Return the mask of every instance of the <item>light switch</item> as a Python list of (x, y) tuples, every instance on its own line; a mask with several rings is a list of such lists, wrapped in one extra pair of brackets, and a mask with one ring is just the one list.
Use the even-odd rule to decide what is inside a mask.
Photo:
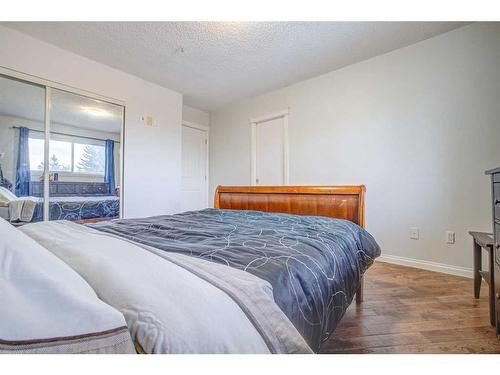
[(410, 227), (410, 239), (413, 239), (418, 240), (419, 238), (419, 228), (415, 227)]
[(453, 231), (447, 231), (445, 232), (446, 238), (446, 243), (450, 244), (454, 244), (455, 242), (455, 232)]

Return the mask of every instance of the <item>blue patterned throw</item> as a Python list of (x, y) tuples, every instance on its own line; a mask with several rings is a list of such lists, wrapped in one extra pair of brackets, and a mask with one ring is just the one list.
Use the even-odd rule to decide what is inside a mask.
[(322, 342), (333, 332), (354, 297), (362, 275), (380, 253), (380, 247), (369, 233), (354, 223), (344, 220), (312, 216), (302, 216), (254, 211), (206, 209), (173, 215), (134, 219), (125, 219), (88, 225), (92, 228), (166, 251), (180, 253), (218, 263), (246, 271), (269, 282), (273, 288), (274, 300), (314, 351), (318, 351)]

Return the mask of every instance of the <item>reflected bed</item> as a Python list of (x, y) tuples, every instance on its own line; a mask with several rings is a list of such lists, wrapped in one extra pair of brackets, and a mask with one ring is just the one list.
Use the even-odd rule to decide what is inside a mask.
[[(80, 223), (119, 218), (120, 201), (118, 197), (109, 195), (111, 196), (77, 196), (51, 197), (49, 200), (49, 220), (62, 220), (75, 221)], [(43, 220), (43, 199), (35, 197), (24, 197), (13, 200), (8, 203), (8, 207), (4, 207), (2, 217), (14, 224), (39, 222)]]
[[(119, 217), (119, 212), (120, 202), (118, 197), (114, 196), (67, 196), (63, 197), (51, 197), (49, 200), (49, 220), (61, 220), (78, 221), (102, 218), (115, 218)], [(43, 203), (38, 201), (32, 221), (33, 222), (41, 221), (43, 216)]]

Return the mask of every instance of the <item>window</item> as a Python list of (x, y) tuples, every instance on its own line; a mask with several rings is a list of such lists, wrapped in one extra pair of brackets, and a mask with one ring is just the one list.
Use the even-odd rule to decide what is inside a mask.
[[(49, 171), (54, 172), (82, 173), (86, 174), (104, 175), (105, 163), (105, 151), (104, 142), (89, 140), (83, 138), (66, 136), (57, 138), (65, 138), (63, 139), (51, 139), (49, 149)], [(29, 144), (30, 169), (34, 171), (40, 171), (44, 169), (44, 155), (43, 151), (44, 145), (44, 140), (36, 135), (30, 135)]]
[(28, 142), (29, 148), (29, 154), (30, 168), (32, 171), (37, 170), (43, 170), (44, 164), (44, 139), (38, 139), (30, 137)]
[(96, 145), (73, 143), (74, 149), (73, 172), (88, 173), (100, 174), (104, 174), (105, 166), (105, 147)]

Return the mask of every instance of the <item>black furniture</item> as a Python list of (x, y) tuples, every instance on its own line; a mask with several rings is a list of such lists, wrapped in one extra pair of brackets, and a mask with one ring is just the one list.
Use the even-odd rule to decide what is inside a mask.
[(496, 329), (497, 337), (500, 337), (500, 270), (500, 168), (485, 171), (486, 174), (491, 176), (492, 190), (492, 215), (494, 239), (493, 257), (494, 261), (494, 292), (496, 312), (495, 313)]
[[(101, 182), (73, 182), (51, 181), (49, 185), (49, 195), (53, 197), (76, 196), (87, 196), (110, 195), (109, 188), (109, 183)], [(39, 197), (43, 197), (43, 182), (39, 181), (30, 182), (30, 188), (29, 186), (31, 196)]]
[[(490, 322), (492, 326), (496, 326), (495, 311), (495, 301), (494, 278), (494, 239), (492, 234), (487, 233), (470, 231), (469, 233), (473, 238), (473, 263), (474, 285), (474, 296), (477, 300), (480, 296), (481, 279), (483, 279), (488, 285), (489, 293), (489, 302)], [(488, 253), (488, 271), (482, 270), (482, 249), (485, 249)]]

